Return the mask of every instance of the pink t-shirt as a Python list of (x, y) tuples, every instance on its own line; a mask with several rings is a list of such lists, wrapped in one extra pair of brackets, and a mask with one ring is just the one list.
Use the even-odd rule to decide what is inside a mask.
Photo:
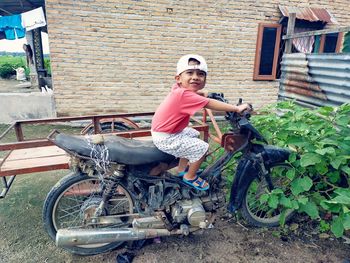
[(157, 109), (152, 119), (152, 131), (168, 133), (173, 134), (181, 131), (188, 126), (190, 118), (196, 112), (201, 109), (205, 107), (209, 101), (209, 99), (198, 94), (185, 88), (181, 88), (178, 84), (174, 84), (171, 91)]

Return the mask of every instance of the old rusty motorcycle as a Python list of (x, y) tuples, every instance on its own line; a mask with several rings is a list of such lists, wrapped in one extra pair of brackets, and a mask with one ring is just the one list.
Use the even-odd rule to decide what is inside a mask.
[[(250, 112), (246, 111), (241, 114), (227, 112), (225, 118), (232, 128), (222, 136), (221, 144), (225, 149), (224, 153), (203, 170), (201, 176), (209, 182), (211, 188), (206, 191), (199, 191), (182, 182), (182, 178), (168, 171), (177, 165), (178, 160), (174, 157), (158, 150), (151, 141), (142, 141), (124, 138), (113, 135), (77, 136), (63, 134), (56, 131), (48, 138), (71, 156), (71, 166), (72, 172), (60, 180), (49, 192), (44, 204), (43, 217), (45, 229), (58, 246), (76, 254), (87, 255), (102, 253), (118, 248), (125, 242), (174, 235), (187, 235), (196, 230), (209, 228), (214, 222), (215, 215), (219, 209), (227, 207), (227, 211), (233, 213), (239, 211), (247, 223), (253, 226), (263, 227), (277, 226), (282, 215), (287, 220), (293, 215), (293, 211), (279, 206), (270, 207), (265, 199), (260, 197), (269, 193), (276, 188), (281, 188), (286, 196), (290, 192), (289, 183), (285, 175), (290, 166), (285, 162), (290, 154), (288, 150), (268, 145), (266, 141), (250, 122)], [(232, 164), (231, 160), (237, 152), (241, 152), (227, 203), (226, 177), (222, 175), (223, 170)], [(222, 93), (211, 93), (209, 97), (226, 102)]]

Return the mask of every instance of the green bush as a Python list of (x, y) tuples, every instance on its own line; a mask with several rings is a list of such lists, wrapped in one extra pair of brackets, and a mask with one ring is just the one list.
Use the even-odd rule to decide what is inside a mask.
[(3, 78), (10, 78), (11, 76), (16, 74), (16, 72), (12, 65), (8, 63), (7, 63), (0, 65), (0, 77)]
[(25, 57), (15, 56), (1, 56), (0, 59), (0, 77), (3, 78), (9, 78), (14, 75), (16, 74), (16, 73), (15, 69), (19, 67), (23, 67), (26, 71), (27, 74), (28, 70), (26, 66)]
[(44, 66), (47, 71), (48, 75), (51, 76), (51, 67), (50, 58), (44, 58)]
[[(0, 56), (0, 77), (3, 78), (9, 78), (14, 75), (16, 75), (16, 73), (15, 69), (19, 67), (23, 67), (25, 69), (25, 73), (28, 78), (30, 71), (29, 67), (26, 66), (26, 57), (24, 56)], [(44, 66), (47, 71), (48, 75), (51, 76), (51, 69), (50, 58), (45, 56), (44, 61)]]
[(255, 116), (251, 119), (256, 127), (271, 144), (291, 148), (294, 152), (289, 159), (289, 163), (294, 167), (287, 175), (291, 183), (291, 194), (288, 198), (282, 193), (272, 193), (282, 206), (288, 209), (292, 208), (306, 214), (312, 219), (317, 219), (320, 223), (319, 232), (330, 231), (337, 237), (343, 236), (346, 230), (350, 230), (350, 192), (349, 188), (350, 180), (350, 104), (344, 104), (339, 107), (331, 107), (327, 106), (314, 110), (303, 108), (292, 102), (284, 101), (265, 109), (262, 115)]

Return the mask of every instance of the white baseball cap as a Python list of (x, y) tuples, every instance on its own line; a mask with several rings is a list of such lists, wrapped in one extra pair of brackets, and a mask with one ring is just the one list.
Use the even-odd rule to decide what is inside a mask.
[[(206, 74), (208, 71), (207, 64), (205, 60), (202, 56), (193, 54), (187, 54), (189, 55), (185, 55), (180, 58), (177, 64), (177, 70), (176, 75), (178, 75), (187, 70), (192, 69), (198, 69), (205, 72)], [(194, 59), (200, 62), (199, 63), (198, 65), (189, 65), (189, 61), (190, 59)]]

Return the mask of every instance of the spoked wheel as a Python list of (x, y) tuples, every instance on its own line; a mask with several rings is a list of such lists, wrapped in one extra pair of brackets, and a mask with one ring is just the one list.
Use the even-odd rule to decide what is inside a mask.
[[(109, 133), (127, 131), (132, 130), (140, 128), (139, 127), (136, 123), (129, 119), (125, 118), (110, 118), (106, 119), (101, 119), (99, 125), (100, 133)], [(90, 135), (94, 134), (94, 125), (90, 124), (84, 128), (81, 132), (81, 134), (86, 134)]]
[[(286, 222), (290, 219), (294, 213), (293, 209), (286, 209), (280, 205), (272, 208), (268, 201), (268, 196), (271, 191), (264, 177), (259, 180), (258, 178), (252, 178), (246, 190), (245, 197), (242, 206), (242, 215), (249, 224), (259, 227), (269, 227), (278, 226), (283, 212), (284, 210)], [(286, 198), (291, 195), (290, 184), (291, 182), (286, 175), (287, 171), (292, 167), (286, 164), (276, 164), (270, 168), (270, 176), (274, 189), (281, 189)]]
[[(92, 178), (80, 173), (71, 173), (59, 181), (51, 190), (47, 196), (44, 204), (43, 215), (44, 226), (50, 237), (55, 240), (57, 230), (64, 228), (80, 228), (84, 229), (101, 227), (86, 224), (96, 211), (102, 199), (102, 182), (96, 178)], [(101, 211), (101, 215), (117, 215), (121, 216), (133, 213), (133, 201), (130, 195), (123, 185), (118, 185), (113, 195), (109, 201), (104, 211)], [(102, 253), (112, 250), (122, 245), (124, 242), (114, 242), (110, 243), (77, 246), (73, 247), (66, 247), (65, 249), (73, 253), (83, 255), (90, 255)], [(108, 224), (108, 228), (121, 228), (128, 227), (130, 223), (126, 220), (126, 216), (119, 223)]]

